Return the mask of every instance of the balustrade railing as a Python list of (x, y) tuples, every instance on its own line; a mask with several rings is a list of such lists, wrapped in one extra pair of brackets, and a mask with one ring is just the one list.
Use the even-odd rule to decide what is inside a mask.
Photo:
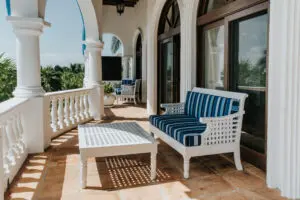
[(1, 186), (1, 190), (0, 194), (4, 192), (8, 185), (13, 179), (16, 174), (17, 174), (23, 163), (27, 157), (28, 153), (25, 141), (24, 124), (24, 120), (26, 113), (25, 109), (27, 105), (28, 100), (14, 98), (0, 104), (0, 150), (1, 154), (0, 165), (0, 180), (4, 182), (2, 182), (4, 187)]
[(79, 123), (84, 123), (92, 119), (89, 109), (90, 108), (89, 97), (92, 89), (75, 89), (73, 90), (69, 90), (57, 92), (50, 93), (46, 93), (45, 97), (47, 102), (45, 105), (49, 108), (48, 117), (48, 121), (50, 129), (51, 138), (55, 137), (63, 133), (76, 127)]

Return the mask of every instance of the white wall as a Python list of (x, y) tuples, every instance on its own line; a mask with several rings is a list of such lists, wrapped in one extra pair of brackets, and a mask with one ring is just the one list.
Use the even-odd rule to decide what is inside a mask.
[(102, 26), (103, 33), (112, 33), (118, 36), (122, 40), (124, 47), (124, 56), (132, 56), (134, 51), (133, 42), (133, 38), (136, 30), (140, 28), (143, 31), (146, 27), (146, 0), (140, 0), (138, 4), (134, 7), (126, 7), (124, 13), (120, 16), (117, 12), (115, 6), (103, 6), (103, 28)]
[(148, 13), (147, 4), (148, 0), (141, 0), (133, 7), (126, 7), (124, 13), (120, 16), (117, 12), (115, 6), (103, 6), (103, 24), (102, 29), (103, 33), (112, 33), (119, 37), (123, 44), (124, 50), (123, 56), (133, 58), (133, 65), (131, 70), (134, 75), (135, 73), (135, 46), (137, 37), (137, 33), (139, 30), (142, 34), (142, 39), (143, 39), (142, 43), (143, 47), (142, 63), (142, 102), (146, 103), (147, 99), (147, 63), (146, 46), (147, 42), (144, 40), (146, 31), (147, 23), (147, 11)]

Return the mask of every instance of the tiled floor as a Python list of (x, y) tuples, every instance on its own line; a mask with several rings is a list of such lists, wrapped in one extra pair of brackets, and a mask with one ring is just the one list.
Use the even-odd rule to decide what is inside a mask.
[[(66, 199), (75, 200), (79, 199), (116, 200), (157, 200), (161, 199), (166, 200), (194, 199), (205, 200), (244, 200), (248, 199), (255, 200), (281, 199), (278, 191), (267, 189), (265, 182), (265, 173), (251, 165), (243, 161), (244, 169), (243, 173), (236, 171), (234, 166), (231, 161), (222, 156), (208, 156), (191, 159), (191, 165), (190, 178), (186, 180), (182, 178), (182, 157), (172, 149), (162, 142), (159, 146), (158, 165), (158, 178), (154, 183), (149, 180), (148, 159), (149, 155), (144, 155), (132, 156), (124, 158), (96, 159), (89, 159), (88, 166), (88, 189), (81, 190), (79, 183), (78, 147), (77, 130), (73, 130), (54, 140), (51, 146), (45, 153), (37, 155), (32, 155), (21, 171), (19, 176), (9, 190), (7, 195), (7, 199), (38, 199), (42, 200), (55, 199)], [(121, 105), (115, 108), (106, 110), (107, 119), (102, 122), (113, 122), (136, 121), (148, 131), (148, 125), (146, 111), (143, 107), (136, 107)], [(118, 168), (111, 167), (113, 166), (120, 166)]]

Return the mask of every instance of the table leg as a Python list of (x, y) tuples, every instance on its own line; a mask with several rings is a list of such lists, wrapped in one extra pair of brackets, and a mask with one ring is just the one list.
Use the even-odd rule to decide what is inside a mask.
[(81, 187), (82, 189), (86, 188), (87, 182), (87, 159), (85, 157), (81, 156), (80, 159), (80, 181)]
[(151, 156), (151, 180), (154, 180), (156, 177), (156, 159), (157, 153), (155, 152), (154, 154), (152, 151)]

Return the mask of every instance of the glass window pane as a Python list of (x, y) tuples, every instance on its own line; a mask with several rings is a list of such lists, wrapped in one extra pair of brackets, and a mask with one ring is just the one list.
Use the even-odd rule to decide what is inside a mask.
[(207, 11), (208, 12), (221, 7), (225, 5), (226, 5), (226, 1), (224, 0), (211, 0), (208, 2)]
[(265, 152), (265, 125), (266, 93), (266, 57), (267, 51), (268, 29), (268, 14), (261, 14), (253, 17), (235, 21), (232, 25), (231, 34), (233, 39), (231, 44), (232, 46), (231, 54), (232, 58), (231, 63), (232, 70), (231, 85), (232, 90), (249, 94), (245, 106), (245, 114), (243, 122), (243, 132), (241, 139), (241, 143), (245, 146), (258, 152), (263, 153)]
[(205, 62), (205, 86), (206, 88), (215, 89), (224, 89), (224, 25), (215, 28), (211, 29), (210, 29), (204, 32), (205, 42), (205, 54), (204, 58)]

